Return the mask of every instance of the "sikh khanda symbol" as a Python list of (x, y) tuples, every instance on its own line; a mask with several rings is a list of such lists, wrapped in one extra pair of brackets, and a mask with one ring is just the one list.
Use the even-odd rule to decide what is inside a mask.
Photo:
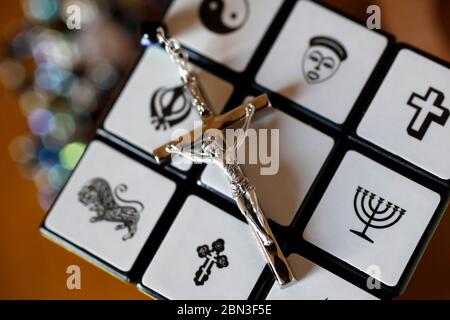
[(406, 212), (406, 210), (401, 208), (393, 203), (382, 198), (373, 193), (368, 190), (358, 186), (356, 192), (354, 199), (354, 209), (356, 214), (359, 219), (365, 226), (362, 231), (349, 230), (351, 232), (372, 243), (375, 242), (367, 236), (366, 233), (369, 228), (382, 229), (388, 228), (397, 223)]
[(186, 119), (188, 117), (191, 110), (191, 106), (190, 99), (185, 91), (183, 86), (169, 88), (163, 87), (155, 91), (151, 99), (150, 108), (151, 122), (155, 127), (156, 131), (161, 129), (166, 130), (172, 127)]

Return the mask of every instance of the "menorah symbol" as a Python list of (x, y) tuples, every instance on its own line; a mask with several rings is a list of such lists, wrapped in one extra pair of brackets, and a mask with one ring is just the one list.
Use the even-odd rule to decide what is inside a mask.
[(224, 255), (220, 255), (221, 252), (224, 251), (224, 239), (218, 239), (212, 243), (211, 249), (206, 245), (199, 246), (197, 249), (198, 256), (201, 258), (205, 258), (203, 265), (199, 267), (195, 274), (194, 281), (197, 286), (203, 285), (209, 278), (211, 271), (212, 267), (215, 263), (219, 269), (227, 267), (229, 263), (227, 257)]
[(386, 202), (384, 198), (379, 197), (368, 190), (358, 186), (356, 192), (354, 199), (354, 209), (357, 216), (365, 225), (364, 229), (361, 231), (349, 230), (353, 233), (374, 244), (374, 241), (367, 236), (366, 233), (369, 227), (379, 229), (389, 228), (390, 227), (397, 223), (406, 212), (407, 211), (389, 201)]

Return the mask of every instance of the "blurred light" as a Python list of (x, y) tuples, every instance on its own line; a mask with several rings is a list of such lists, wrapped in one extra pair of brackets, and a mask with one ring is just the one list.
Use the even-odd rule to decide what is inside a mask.
[(61, 166), (61, 165), (57, 164), (50, 168), (48, 172), (48, 180), (49, 184), (52, 188), (56, 190), (60, 190), (64, 185), (70, 175), (70, 171)]
[(51, 132), (54, 128), (54, 123), (53, 114), (49, 111), (45, 109), (39, 108), (29, 114), (28, 118), (28, 122), (29, 126), (33, 133), (40, 135), (46, 135)]
[(44, 100), (45, 102), (44, 104), (39, 107), (43, 108), (47, 108), (48, 110), (48, 106), (51, 105), (52, 102), (58, 98), (58, 95), (56, 95), (53, 93), (47, 90), (43, 89), (38, 86), (36, 82), (34, 82), (33, 85), (33, 90), (34, 92), (37, 96), (38, 97)]
[(25, 7), (25, 13), (31, 18), (39, 21), (43, 21), (43, 22), (52, 20), (56, 16), (58, 12), (58, 4), (56, 0), (27, 0)]
[[(136, 24), (145, 14), (141, 0), (98, 1), (86, 0), (21, 0), (25, 15), (21, 23), (21, 29), (11, 39), (7, 53), (12, 57), (0, 63), (0, 79), (5, 85), (18, 91), (21, 111), (26, 115), (31, 132), (29, 136), (25, 135), (14, 139), (9, 146), (9, 155), (16, 161), (20, 162), (20, 172), (25, 178), (32, 179), (39, 189), (39, 202), (44, 209), (48, 209), (55, 197), (56, 191), (60, 189), (79, 160), (86, 146), (82, 142), (67, 143), (73, 140), (75, 135), (82, 137), (93, 130), (94, 122), (93, 113), (98, 106), (98, 98), (117, 83), (122, 69), (135, 54), (134, 35), (130, 35), (130, 31), (135, 30)], [(74, 32), (64, 26), (70, 13), (66, 8), (71, 5), (79, 6), (82, 14), (81, 19), (82, 32)]]
[(138, 51), (135, 40), (127, 33), (126, 29), (121, 26), (111, 19), (102, 19), (95, 27), (84, 30), (76, 40), (79, 47), (79, 51), (82, 58), (82, 62), (88, 69), (101, 63), (110, 63), (119, 69), (129, 67), (129, 61), (135, 58)]
[(90, 112), (96, 108), (97, 102), (97, 93), (94, 85), (88, 80), (80, 79), (82, 80), (73, 81), (69, 90), (69, 95), (72, 109), (78, 114), (82, 114)]
[(38, 153), (38, 161), (40, 166), (46, 167), (50, 167), (58, 163), (59, 163), (59, 151), (55, 149), (51, 148), (43, 147)]
[(42, 95), (38, 95), (35, 90), (31, 89), (29, 89), (25, 91), (20, 95), (19, 100), (20, 107), (22, 111), (26, 116), (33, 111), (38, 108), (45, 108), (47, 101)]
[(147, 34), (145, 34), (141, 37), (140, 44), (145, 47), (150, 46), (154, 44), (150, 39), (149, 35)]
[(20, 58), (27, 58), (29, 57), (31, 53), (29, 40), (32, 36), (32, 32), (26, 31), (25, 31), (18, 33), (12, 40), (10, 45), (15, 56), (15, 57)]
[(76, 129), (74, 117), (71, 114), (59, 112), (59, 113), (54, 114), (54, 121), (55, 125), (51, 133), (50, 133), (53, 138), (59, 141), (65, 142), (74, 134)]
[(118, 77), (118, 74), (116, 70), (111, 64), (103, 63), (93, 68), (90, 73), (89, 76), (99, 89), (103, 90), (107, 90), (112, 88), (117, 81)]
[(68, 170), (73, 170), (81, 157), (86, 147), (86, 145), (82, 143), (76, 142), (67, 145), (60, 151), (59, 156), (60, 162), (62, 166), (63, 167)]
[(22, 163), (26, 163), (33, 159), (34, 159), (36, 150), (35, 149), (34, 141), (28, 137), (24, 136), (19, 136), (14, 138), (9, 145), (9, 152), (12, 159), (17, 162)]
[(41, 167), (41, 168), (36, 169), (32, 177), (33, 181), (41, 194), (52, 195), (55, 191), (50, 185), (48, 181), (48, 173), (49, 169), (45, 167)]
[(41, 28), (36, 28), (35, 32), (37, 35), (32, 38), (31, 44), (33, 56), (37, 64), (48, 62), (66, 69), (72, 69), (78, 61), (78, 50), (75, 44), (67, 40), (64, 35), (60, 32), (53, 30)]
[(71, 73), (61, 68), (56, 65), (49, 63), (44, 63), (39, 66), (35, 71), (35, 80), (38, 87), (44, 90), (52, 92), (59, 95), (63, 95), (69, 81), (71, 77)]
[(0, 80), (4, 86), (10, 89), (15, 89), (21, 86), (24, 82), (26, 73), (24, 68), (22, 64), (15, 60), (11, 59), (7, 59), (0, 62)]

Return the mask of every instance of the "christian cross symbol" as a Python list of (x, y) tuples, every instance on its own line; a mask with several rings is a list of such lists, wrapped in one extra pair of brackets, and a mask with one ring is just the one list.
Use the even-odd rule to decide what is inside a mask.
[(229, 264), (227, 256), (219, 254), (224, 251), (224, 243), (225, 243), (223, 239), (218, 239), (211, 244), (212, 250), (206, 245), (199, 246), (197, 249), (198, 256), (205, 259), (203, 265), (199, 267), (195, 274), (194, 281), (197, 286), (203, 285), (209, 278), (212, 268), (214, 264), (220, 269), (227, 267)]
[(414, 92), (409, 99), (408, 105), (416, 109), (417, 110), (407, 129), (408, 134), (413, 137), (422, 140), (433, 121), (442, 126), (445, 125), (449, 117), (450, 113), (449, 109), (444, 107), (443, 104), (445, 97), (443, 92), (439, 91), (432, 87), (431, 86), (425, 96), (421, 96)]

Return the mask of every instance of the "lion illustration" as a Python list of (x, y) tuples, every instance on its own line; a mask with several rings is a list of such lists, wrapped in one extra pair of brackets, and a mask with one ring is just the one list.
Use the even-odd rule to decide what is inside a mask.
[[(119, 193), (123, 193), (127, 191), (128, 187), (124, 184), (118, 185), (114, 190), (114, 195), (109, 184), (104, 178), (94, 178), (84, 185), (80, 192), (78, 193), (79, 201), (89, 208), (90, 211), (95, 211), (97, 215), (90, 218), (90, 222), (93, 223), (100, 221), (119, 222), (114, 229), (119, 230), (127, 228), (128, 229), (128, 233), (122, 237), (123, 241), (127, 240), (133, 237), (137, 231), (137, 224), (144, 207), (142, 203), (138, 201), (133, 201), (125, 200), (119, 196)], [(120, 205), (117, 201), (124, 203), (125, 205)]]

